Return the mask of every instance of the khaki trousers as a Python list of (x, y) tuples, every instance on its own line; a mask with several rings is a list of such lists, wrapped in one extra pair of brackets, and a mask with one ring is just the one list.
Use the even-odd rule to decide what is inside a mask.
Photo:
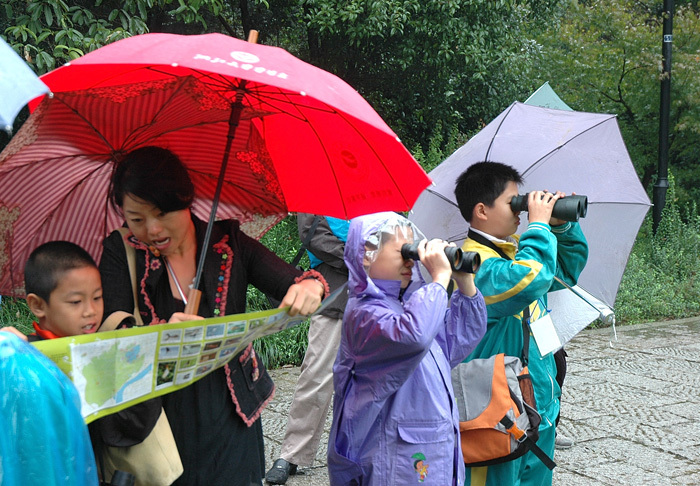
[(333, 393), (333, 374), (332, 369), (339, 345), (342, 327), (342, 320), (318, 315), (311, 318), (308, 336), (309, 343), (302, 365), (289, 414), (285, 435), (279, 457), (291, 463), (304, 466), (311, 466), (316, 456)]

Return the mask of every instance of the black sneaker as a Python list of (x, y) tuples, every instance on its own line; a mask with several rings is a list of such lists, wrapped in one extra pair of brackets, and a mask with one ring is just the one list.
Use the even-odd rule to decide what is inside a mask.
[(297, 471), (297, 465), (290, 463), (285, 460), (280, 458), (275, 461), (271, 469), (267, 471), (265, 478), (265, 482), (276, 485), (284, 485), (290, 475), (295, 475)]

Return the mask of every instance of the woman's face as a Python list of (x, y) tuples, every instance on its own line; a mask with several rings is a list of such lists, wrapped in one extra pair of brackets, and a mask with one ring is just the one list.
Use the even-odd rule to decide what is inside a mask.
[(124, 197), (122, 209), (128, 226), (136, 238), (159, 251), (161, 255), (167, 256), (182, 252), (191, 245), (196, 245), (196, 239), (189, 209), (168, 212), (164, 212), (152, 204), (128, 193)]

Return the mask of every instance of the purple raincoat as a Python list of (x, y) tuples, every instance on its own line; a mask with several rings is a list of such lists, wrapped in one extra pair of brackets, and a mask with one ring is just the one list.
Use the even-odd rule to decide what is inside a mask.
[(485, 332), (487, 319), (484, 301), (480, 292), (470, 298), (455, 290), (448, 310), (448, 294), (438, 283), (425, 284), (416, 264), (413, 268), (413, 280), (399, 300), (400, 281), (369, 279), (363, 266), (365, 241), (389, 219), (401, 218), (394, 213), (379, 213), (354, 219), (351, 224), (345, 250), (345, 261), (349, 271), (349, 299), (344, 316), (342, 337), (334, 369), (334, 412), (328, 452), (328, 466), (332, 485), (459, 485), (464, 483), (464, 468), (459, 439), (458, 418), (451, 382), (451, 368), (461, 362), (474, 348)]

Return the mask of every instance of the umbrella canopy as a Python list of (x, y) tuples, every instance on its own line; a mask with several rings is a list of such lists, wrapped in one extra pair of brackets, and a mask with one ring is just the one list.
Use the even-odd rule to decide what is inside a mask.
[[(469, 228), (458, 210), (454, 193), (456, 179), (469, 166), (480, 161), (502, 162), (515, 167), (524, 178), (523, 193), (533, 190), (560, 190), (568, 194), (575, 193), (588, 196), (587, 216), (579, 221), (589, 244), (589, 261), (578, 281), (580, 287), (612, 307), (627, 260), (638, 231), (650, 204), (631, 162), (614, 115), (599, 114), (543, 108), (515, 102), (429, 174), (435, 183), (419, 197), (410, 218), (429, 237), (445, 238), (462, 244)], [(520, 233), (527, 227), (527, 218), (522, 218)]]
[(535, 91), (524, 103), (530, 105), (562, 110), (573, 111), (557, 94), (550, 85), (549, 82), (545, 82), (542, 86)]
[(6, 132), (11, 133), (14, 120), (21, 108), (34, 98), (48, 92), (48, 88), (24, 61), (4, 40), (0, 37), (0, 92), (3, 96), (0, 100), (0, 125)]
[[(183, 160), (195, 184), (197, 198), (192, 210), (204, 219), (208, 217), (222, 165), (226, 162), (217, 217), (239, 219), (245, 232), (257, 238), (291, 210), (347, 218), (381, 210), (408, 210), (430, 180), (382, 119), (354, 89), (335, 76), (299, 60), (282, 49), (254, 44), (218, 34), (195, 36), (148, 34), (122, 40), (97, 50), (42, 77), (54, 93), (53, 99), (44, 99), (0, 157), (0, 270), (0, 293), (15, 295), (22, 294), (22, 268), (31, 250), (46, 240), (63, 239), (75, 242), (99, 259), (102, 239), (124, 220), (107, 205), (107, 187), (115, 163), (127, 152), (150, 144), (168, 148)], [(225, 158), (228, 140), (231, 149)]]

